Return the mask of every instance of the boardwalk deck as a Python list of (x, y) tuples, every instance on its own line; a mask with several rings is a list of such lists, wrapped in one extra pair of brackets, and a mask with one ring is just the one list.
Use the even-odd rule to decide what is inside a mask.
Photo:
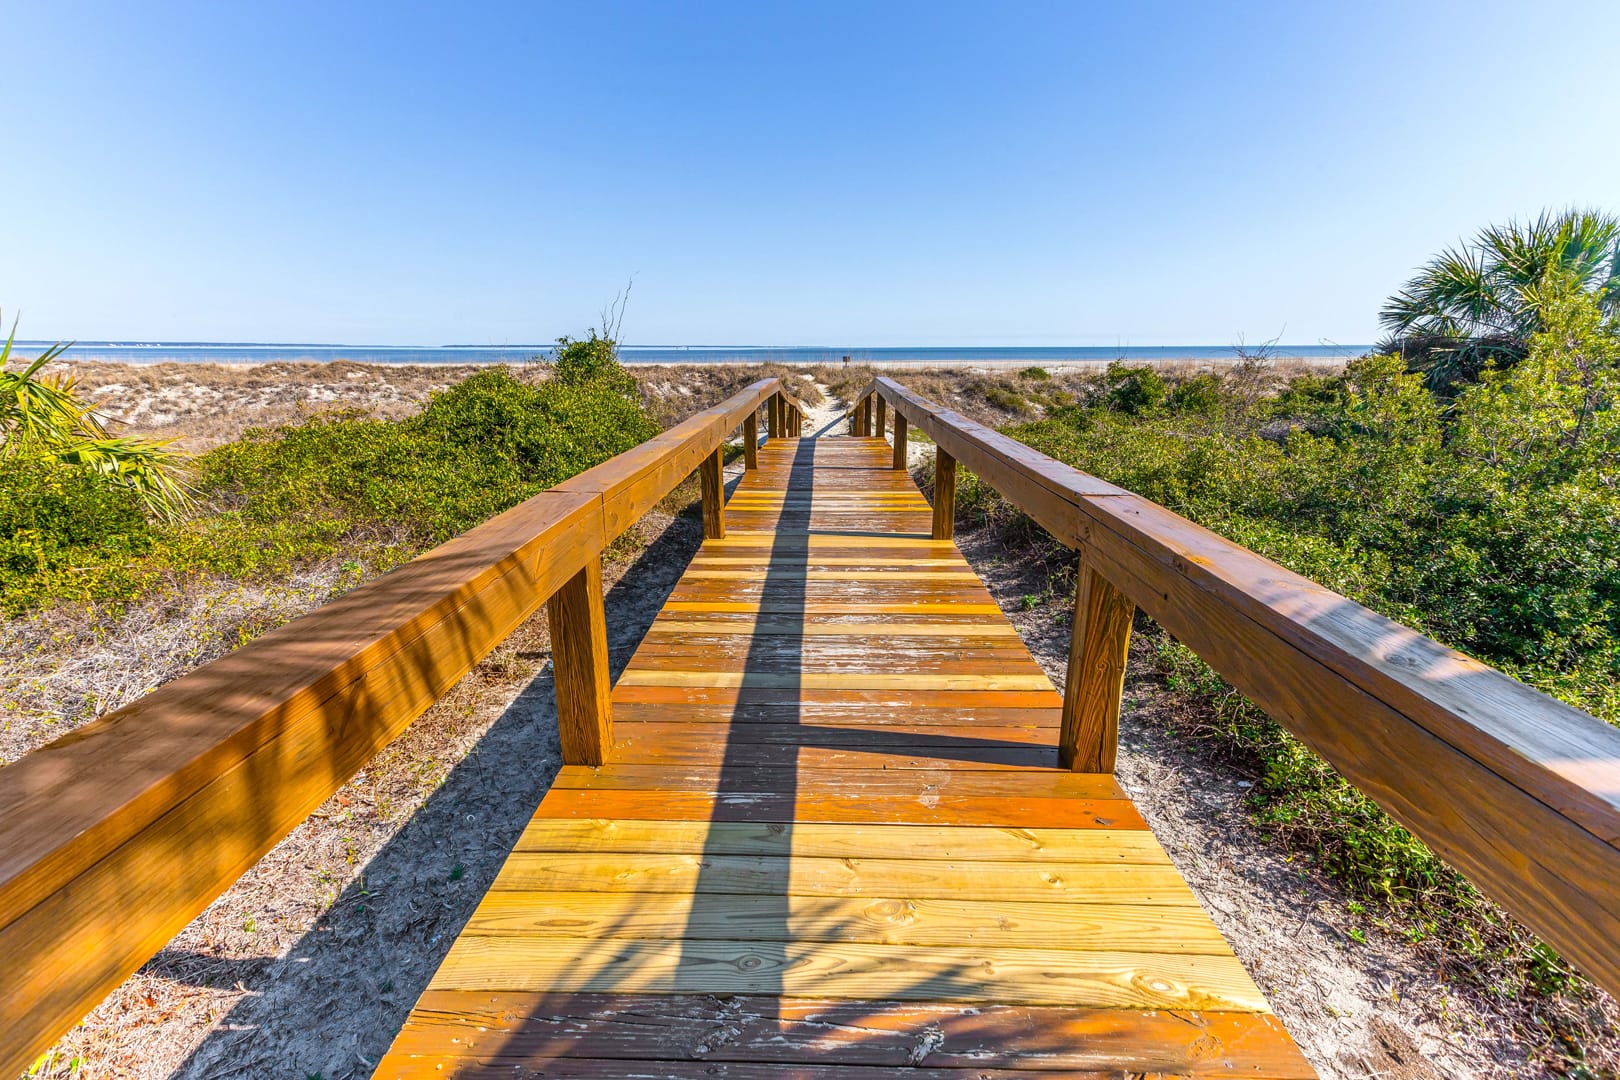
[(1199, 1075), (1296, 1078), (1314, 1075), (1113, 777), (1057, 768), (1060, 698), (952, 542), (930, 540), (931, 510), (880, 438), (770, 441), (727, 505), (725, 538), (705, 542), (612, 692), (615, 748), (604, 767), (565, 767), (377, 1071), (377, 1076), (830, 1078)]

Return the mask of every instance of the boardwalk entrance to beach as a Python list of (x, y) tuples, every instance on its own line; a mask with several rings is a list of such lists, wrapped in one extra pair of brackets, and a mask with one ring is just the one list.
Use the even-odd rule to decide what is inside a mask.
[(376, 1073), (380, 1077), (938, 1077), (1200, 1075), (1294, 1078), (1314, 1075), (1113, 777), (1058, 768), (1059, 696), (952, 541), (931, 539), (932, 510), (881, 437), (772, 438), (726, 504), (724, 537), (705, 542), (612, 691), (613, 743), (604, 766), (565, 766)]

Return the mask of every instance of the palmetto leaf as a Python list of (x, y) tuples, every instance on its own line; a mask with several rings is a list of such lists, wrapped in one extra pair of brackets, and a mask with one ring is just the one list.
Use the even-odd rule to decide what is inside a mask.
[(1391, 335), (1379, 347), (1405, 356), (1414, 370), (1428, 371), (1434, 388), (1445, 389), (1455, 377), (1482, 368), (1486, 360), (1511, 364), (1524, 354), (1531, 336), (1545, 328), (1543, 313), (1551, 302), (1576, 290), (1592, 293), (1607, 314), (1620, 313), (1620, 220), (1597, 211), (1571, 210), (1542, 214), (1533, 220), (1485, 228), (1470, 242), (1440, 253), (1382, 306), (1379, 322)]
[(76, 380), (69, 374), (40, 374), (45, 366), (62, 355), (69, 346), (59, 343), (45, 350), (25, 368), (15, 371), (6, 370), (15, 341), (16, 321), (0, 353), (0, 454), (29, 457), (92, 469), (135, 491), (155, 514), (172, 519), (189, 509), (193, 501), (192, 492), (184, 479), (184, 456), (169, 448), (169, 442), (112, 436), (90, 406), (76, 395)]

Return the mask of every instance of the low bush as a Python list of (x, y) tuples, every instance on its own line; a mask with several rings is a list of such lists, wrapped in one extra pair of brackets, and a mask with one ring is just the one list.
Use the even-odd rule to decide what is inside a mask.
[[(1620, 720), (1620, 331), (1589, 301), (1577, 298), (1548, 313), (1548, 329), (1531, 340), (1528, 358), (1509, 371), (1490, 371), (1451, 398), (1437, 397), (1395, 357), (1373, 356), (1353, 362), (1340, 377), (1301, 376), (1271, 395), (1253, 398), (1228, 379), (1194, 378), (1164, 396), (1144, 369), (1110, 368), (1103, 400), (1004, 430), (1052, 456), (1131, 489), (1352, 598), (1613, 723)], [(1570, 970), (1543, 944), (1492, 907), (1457, 873), (1182, 647), (1163, 637), (1157, 656), (1170, 685), (1210, 705), (1195, 731), (1244, 761), (1257, 777), (1252, 802), (1258, 821), (1315, 859), (1409, 938), (1439, 935), (1471, 976), (1504, 994), (1569, 986)], [(1009, 528), (1028, 526), (969, 479), (961, 488), (965, 507), (996, 515)]]
[(50, 461), (0, 456), (0, 613), (16, 615), (47, 597), (58, 596), (85, 601), (123, 596), (140, 586), (143, 576), (136, 561), (153, 547), (153, 530), (139, 492), (98, 472)]
[(489, 368), (434, 396), (419, 415), (401, 420), (377, 420), (338, 411), (272, 430), (255, 430), (194, 460), (192, 473), (200, 511), (174, 524), (148, 519), (137, 500), (87, 470), (0, 462), (0, 536), (11, 537), (0, 550), (6, 612), (12, 615), (50, 599), (127, 600), (157, 582), (204, 572), (242, 578), (289, 569), (340, 554), (386, 567), (458, 534), (534, 494), (651, 437), (658, 429), (642, 407), (637, 386), (612, 357), (611, 342), (562, 340), (554, 364), (537, 379), (522, 379), (506, 368)]

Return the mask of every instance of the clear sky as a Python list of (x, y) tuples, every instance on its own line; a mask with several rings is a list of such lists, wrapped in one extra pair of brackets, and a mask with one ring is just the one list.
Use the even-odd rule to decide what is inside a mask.
[(533, 343), (584, 330), (633, 274), (624, 338), (633, 344), (1066, 345), (1370, 342), (1379, 303), (1433, 252), (1488, 223), (1575, 203), (1620, 211), (1620, 2), (1199, 4), (835, 3), (463, 4), (7, 3), (0, 17), (0, 306), (28, 338), (303, 341), (363, 344)]

